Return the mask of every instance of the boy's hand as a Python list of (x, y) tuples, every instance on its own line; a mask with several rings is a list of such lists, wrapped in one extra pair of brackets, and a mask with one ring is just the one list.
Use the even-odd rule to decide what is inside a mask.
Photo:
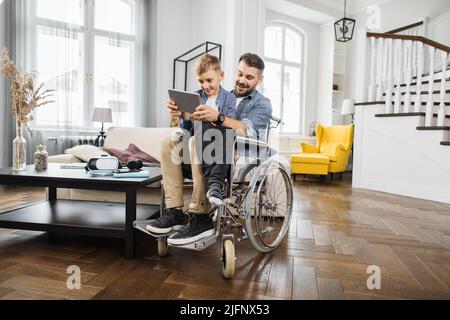
[(184, 113), (178, 110), (178, 106), (176, 104), (173, 100), (169, 99), (167, 102), (167, 107), (171, 116), (174, 117), (181, 117), (183, 114)]
[(197, 121), (207, 121), (212, 122), (217, 121), (219, 116), (219, 112), (216, 110), (206, 105), (200, 105), (192, 115), (194, 119), (195, 118), (199, 120)]

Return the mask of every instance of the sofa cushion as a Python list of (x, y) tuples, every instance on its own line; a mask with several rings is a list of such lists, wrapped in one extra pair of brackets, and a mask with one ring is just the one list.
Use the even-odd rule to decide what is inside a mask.
[(163, 139), (171, 135), (176, 128), (141, 128), (131, 127), (129, 128), (110, 128), (107, 135), (104, 145), (105, 150), (106, 149), (112, 148), (125, 150), (131, 143), (134, 144), (146, 153), (154, 157), (161, 162), (160, 150)]
[(86, 162), (90, 159), (88, 158), (95, 157), (104, 156), (104, 155), (108, 156), (108, 153), (97, 147), (90, 145), (81, 145), (65, 150), (66, 154), (70, 154), (83, 161)]
[(294, 155), (291, 157), (291, 161), (293, 164), (297, 163), (318, 164), (329, 164), (330, 160), (328, 156), (319, 154), (297, 154), (299, 155)]
[(144, 162), (153, 163), (160, 163), (160, 161), (156, 159), (152, 156), (143, 151), (134, 144), (130, 144), (127, 149), (123, 150), (114, 148), (105, 148), (104, 150), (110, 154), (111, 155), (116, 157), (123, 163), (127, 163), (132, 160), (140, 160)]

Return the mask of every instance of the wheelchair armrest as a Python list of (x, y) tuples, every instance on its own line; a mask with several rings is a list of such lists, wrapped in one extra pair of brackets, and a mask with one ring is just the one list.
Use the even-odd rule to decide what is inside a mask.
[(268, 143), (264, 141), (256, 139), (246, 136), (236, 136), (236, 143), (242, 143), (250, 145), (253, 145), (266, 148), (269, 147)]

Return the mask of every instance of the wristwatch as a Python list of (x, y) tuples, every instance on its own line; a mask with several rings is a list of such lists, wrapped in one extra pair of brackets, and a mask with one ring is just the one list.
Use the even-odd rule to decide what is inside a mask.
[(223, 124), (225, 120), (225, 115), (223, 113), (219, 113), (218, 118), (215, 122), (217, 126), (218, 124), (219, 126)]

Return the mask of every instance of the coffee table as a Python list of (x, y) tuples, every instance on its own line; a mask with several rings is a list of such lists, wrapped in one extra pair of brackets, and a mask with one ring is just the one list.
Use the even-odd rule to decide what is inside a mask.
[[(36, 203), (23, 208), (0, 214), (0, 228), (40, 231), (69, 234), (121, 238), (125, 240), (125, 258), (130, 259), (135, 258), (135, 242), (136, 230), (133, 226), (134, 220), (149, 220), (160, 211), (160, 205), (137, 205), (137, 190), (145, 187), (162, 179), (160, 167), (144, 168), (150, 172), (149, 178), (136, 178), (118, 179), (111, 177), (91, 177), (84, 170), (76, 169), (61, 169), (61, 164), (52, 164), (43, 172), (34, 171), (34, 166), (28, 166), (25, 172), (14, 173), (11, 168), (0, 169), (0, 185), (43, 187), (48, 188), (48, 197), (47, 201)], [(85, 189), (92, 190), (117, 191), (126, 193), (126, 203), (117, 203), (69, 200), (57, 200), (57, 188)]]

